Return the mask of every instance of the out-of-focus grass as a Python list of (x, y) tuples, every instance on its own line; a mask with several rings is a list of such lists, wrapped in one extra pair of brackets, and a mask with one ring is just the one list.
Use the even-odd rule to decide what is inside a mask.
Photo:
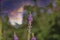
[(0, 40), (2, 40), (2, 20), (0, 18)]
[(59, 5), (60, 7), (60, 1), (57, 0), (56, 2), (58, 7)]

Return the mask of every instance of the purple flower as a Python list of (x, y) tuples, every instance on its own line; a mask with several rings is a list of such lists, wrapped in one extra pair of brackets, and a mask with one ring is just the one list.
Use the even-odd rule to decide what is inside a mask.
[(32, 23), (33, 17), (32, 19), (32, 14), (29, 14), (28, 17), (28, 21), (31, 21)]
[(27, 27), (31, 28), (31, 23), (33, 19), (32, 16), (32, 14), (29, 14), (28, 17), (28, 24), (29, 26)]
[(18, 38), (16, 34), (15, 33), (14, 31), (14, 40), (18, 40)]
[(36, 37), (32, 37), (32, 39), (30, 40), (36, 40)]

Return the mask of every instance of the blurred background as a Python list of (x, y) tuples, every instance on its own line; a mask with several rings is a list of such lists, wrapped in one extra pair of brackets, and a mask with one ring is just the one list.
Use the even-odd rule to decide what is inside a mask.
[[(32, 21), (32, 28), (31, 28), (31, 32), (33, 32), (36, 38), (36, 40), (60, 40), (60, 0), (2, 0), (0, 1), (1, 4), (0, 4), (1, 6), (0, 7), (1, 9), (0, 9), (0, 40), (13, 40), (13, 37), (14, 37), (14, 32), (16, 32), (16, 34), (18, 36), (19, 40), (27, 40), (28, 37), (27, 37), (28, 21), (27, 21), (28, 15), (29, 15), (30, 11), (33, 17), (33, 21)], [(16, 25), (16, 26), (13, 26), (9, 23), (9, 19), (11, 12), (13, 12), (14, 10), (22, 10), (23, 13), (22, 13), (23, 14), (23, 21), (21, 25), (18, 25), (18, 26)], [(21, 9), (21, 6), (22, 6), (22, 9)], [(23, 9), (23, 10), (22, 9)]]

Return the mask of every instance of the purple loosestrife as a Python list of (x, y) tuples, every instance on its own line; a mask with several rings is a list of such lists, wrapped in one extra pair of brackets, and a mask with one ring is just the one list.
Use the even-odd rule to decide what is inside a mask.
[(28, 17), (28, 27), (31, 28), (31, 22), (33, 21), (32, 14), (29, 14)]
[(32, 39), (30, 40), (36, 40), (36, 36), (35, 38), (34, 33), (32, 33)]
[(15, 32), (14, 33), (14, 40), (18, 40), (18, 38)]
[(32, 19), (32, 14), (29, 14), (28, 17), (28, 21), (31, 21), (32, 23), (33, 17)]
[(30, 40), (36, 40), (36, 37), (32, 37), (32, 39)]

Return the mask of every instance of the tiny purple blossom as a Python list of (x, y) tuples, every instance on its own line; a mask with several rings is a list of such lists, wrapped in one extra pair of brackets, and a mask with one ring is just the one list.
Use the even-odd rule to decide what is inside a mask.
[(33, 17), (32, 19), (32, 14), (29, 14), (28, 17), (28, 21), (31, 21), (32, 23)]
[(15, 33), (14, 31), (14, 40), (18, 40), (18, 38), (16, 34)]
[(32, 37), (32, 39), (30, 40), (36, 40), (36, 37)]

